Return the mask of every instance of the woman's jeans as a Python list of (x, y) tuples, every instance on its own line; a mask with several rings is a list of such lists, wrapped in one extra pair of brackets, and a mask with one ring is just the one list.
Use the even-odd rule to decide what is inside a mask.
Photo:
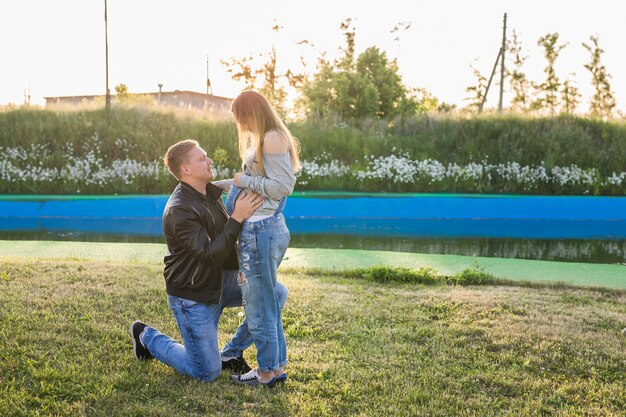
[[(261, 372), (271, 372), (283, 367), (287, 364), (287, 355), (285, 338), (282, 322), (277, 279), (277, 269), (285, 254), (290, 240), (290, 236), (283, 213), (286, 198), (283, 198), (273, 216), (254, 222), (244, 222), (238, 244), (239, 269), (238, 283), (240, 287), (245, 311), (248, 328), (257, 349), (257, 356), (258, 368)], [(241, 190), (233, 186), (229, 192), (226, 203), (227, 210), (232, 213), (237, 195)]]
[[(170, 366), (180, 373), (205, 381), (211, 381), (217, 378), (222, 372), (220, 352), (218, 346), (218, 322), (224, 307), (236, 307), (242, 305), (242, 294), (238, 282), (238, 271), (224, 270), (222, 274), (222, 296), (219, 304), (207, 304), (168, 295), (168, 302), (176, 320), (185, 346), (148, 325), (140, 337), (143, 344), (156, 359)], [(239, 357), (246, 348), (250, 346), (253, 340), (248, 328), (247, 320), (244, 320), (221, 353), (224, 357)], [(277, 293), (282, 308), (287, 298), (287, 288), (278, 282)]]

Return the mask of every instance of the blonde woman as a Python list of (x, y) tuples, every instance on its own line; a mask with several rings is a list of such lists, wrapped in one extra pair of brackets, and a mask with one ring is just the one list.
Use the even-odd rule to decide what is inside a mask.
[[(239, 266), (239, 282), (249, 330), (256, 346), (258, 367), (243, 375), (231, 375), (234, 382), (246, 385), (263, 385), (270, 387), (285, 381), (287, 377), (284, 368), (287, 363), (286, 345), (281, 316), (281, 307), (277, 293), (277, 270), (288, 247), (290, 236), (283, 213), (287, 196), (292, 193), (296, 180), (294, 175), (301, 167), (299, 156), (299, 142), (293, 137), (268, 100), (262, 95), (254, 91), (245, 91), (233, 101), (232, 110), (238, 127), (240, 155), (242, 159), (242, 173), (237, 173), (231, 181), (226, 206), (229, 211), (233, 210), (236, 199), (247, 192), (256, 192), (264, 197), (264, 202), (243, 225), (238, 244)], [(229, 182), (219, 184), (224, 188), (228, 188)]]

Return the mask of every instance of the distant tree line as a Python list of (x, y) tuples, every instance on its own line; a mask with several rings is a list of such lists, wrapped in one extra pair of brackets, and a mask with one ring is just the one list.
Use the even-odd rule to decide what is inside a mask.
[[(357, 56), (355, 48), (356, 31), (354, 19), (346, 19), (339, 25), (345, 41), (338, 58), (332, 60), (326, 59), (326, 52), (318, 52), (317, 63), (314, 71), (278, 70), (278, 53), (275, 45), (266, 53), (241, 57), (232, 57), (221, 61), (234, 80), (242, 82), (245, 89), (257, 89), (269, 98), (281, 113), (286, 114), (287, 89), (296, 90), (298, 97), (291, 110), (303, 116), (338, 117), (343, 120), (369, 118), (389, 119), (428, 112), (448, 112), (455, 110), (456, 106), (442, 102), (424, 88), (412, 88), (405, 85), (399, 73), (397, 58), (388, 58), (387, 53), (374, 46), (369, 47)], [(555, 71), (555, 66), (560, 54), (567, 44), (559, 43), (559, 33), (547, 33), (536, 42), (543, 50), (546, 63), (544, 70), (545, 78), (541, 81), (529, 80), (524, 71), (524, 65), (528, 57), (524, 52), (517, 34), (514, 30), (513, 35), (507, 42), (506, 49), (509, 57), (505, 75), (509, 90), (512, 94), (509, 110), (517, 113), (554, 115), (562, 113), (573, 114), (580, 104), (581, 96), (572, 76), (562, 79)], [(590, 36), (590, 42), (581, 44), (590, 54), (589, 62), (583, 67), (590, 72), (594, 91), (589, 104), (589, 114), (594, 117), (609, 118), (615, 116), (616, 102), (610, 83), (611, 78), (602, 62), (603, 51), (600, 47), (598, 36)], [(470, 112), (479, 110), (487, 92), (487, 79), (474, 65), (470, 65), (476, 79), (476, 84), (466, 87), (468, 106), (458, 110)], [(409, 29), (412, 22), (401, 22), (390, 31), (394, 35), (399, 47), (400, 33)], [(282, 27), (275, 23), (272, 29), (277, 34)], [(297, 44), (313, 46), (307, 39)], [(301, 56), (302, 65), (307, 66)]]
[[(506, 76), (513, 96), (510, 105), (511, 111), (529, 114), (545, 114), (554, 115), (560, 113), (572, 114), (580, 104), (581, 94), (570, 77), (562, 81), (556, 73), (555, 64), (560, 54), (567, 44), (559, 44), (559, 33), (549, 33), (538, 39), (537, 44), (543, 48), (546, 65), (544, 69), (545, 79), (539, 83), (528, 79), (523, 70), (523, 66), (528, 57), (523, 54), (522, 46), (514, 30), (512, 37), (507, 44), (507, 51), (512, 57), (512, 63), (506, 71)], [(590, 54), (589, 62), (583, 66), (591, 73), (594, 92), (590, 100), (588, 113), (595, 117), (609, 118), (615, 116), (616, 102), (610, 83), (611, 78), (601, 60), (604, 50), (600, 48), (598, 36), (591, 35), (589, 44), (583, 42), (582, 45)], [(468, 107), (476, 109), (486, 93), (486, 78), (471, 64), (477, 83), (466, 88), (466, 92), (472, 95), (466, 99), (470, 102)]]
[[(345, 41), (339, 57), (332, 61), (326, 58), (326, 52), (320, 53), (317, 59), (316, 70), (311, 74), (289, 70), (281, 73), (277, 68), (277, 52), (274, 44), (269, 52), (260, 54), (260, 63), (256, 62), (254, 54), (240, 58), (232, 57), (221, 61), (234, 80), (244, 82), (244, 89), (256, 89), (268, 97), (279, 111), (285, 112), (286, 88), (293, 88), (300, 94), (295, 106), (301, 114), (324, 117), (335, 116), (344, 119), (356, 119), (372, 117), (391, 119), (395, 117), (436, 110), (447, 110), (453, 107), (441, 102), (424, 88), (410, 88), (405, 86), (399, 73), (397, 59), (390, 59), (385, 51), (373, 46), (357, 55), (355, 49), (356, 30), (353, 19), (345, 19), (340, 25)], [(401, 22), (390, 32), (397, 35), (395, 40), (399, 42), (398, 32), (410, 28), (410, 22)], [(276, 32), (282, 28), (276, 24), (271, 28)], [(298, 43), (305, 45), (312, 45), (307, 39)]]

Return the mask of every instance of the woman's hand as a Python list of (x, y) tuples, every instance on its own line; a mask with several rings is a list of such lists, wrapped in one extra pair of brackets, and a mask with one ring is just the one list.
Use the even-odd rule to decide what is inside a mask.
[(221, 180), (212, 182), (213, 184), (214, 185), (220, 188), (225, 192), (228, 192), (230, 188), (233, 183), (233, 179), (223, 179), (225, 180)]
[(236, 173), (234, 176), (234, 184), (239, 187), (240, 186), (239, 182), (239, 178), (244, 174), (242, 173)]

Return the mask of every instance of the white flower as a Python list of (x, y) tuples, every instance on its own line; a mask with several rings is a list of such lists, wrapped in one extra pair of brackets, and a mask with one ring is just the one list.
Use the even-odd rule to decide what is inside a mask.
[[(363, 160), (348, 164), (333, 158), (327, 151), (318, 156), (302, 162), (303, 168), (297, 175), (301, 185), (306, 185), (316, 178), (338, 178), (350, 182), (380, 181), (401, 184), (428, 184), (441, 183), (445, 186), (461, 183), (465, 186), (482, 186), (483, 182), (489, 183), (493, 180), (506, 189), (536, 190), (552, 183), (580, 193), (588, 194), (599, 187), (621, 187), (626, 185), (626, 172), (614, 173), (607, 177), (602, 177), (596, 168), (581, 168), (575, 165), (546, 169), (543, 160), (538, 166), (523, 166), (516, 162), (490, 164), (486, 158), (480, 162), (470, 162), (466, 164), (450, 163), (446, 165), (434, 159), (413, 160), (407, 153), (392, 154), (385, 156), (366, 155)], [(82, 144), (83, 153), (79, 156), (71, 143), (63, 144), (64, 164), (55, 167), (50, 146), (45, 144), (33, 144), (28, 147), (0, 147), (0, 181), (9, 183), (26, 182), (73, 182), (85, 185), (105, 185), (119, 183), (129, 185), (138, 180), (147, 179), (158, 179), (169, 174), (160, 161), (138, 161), (127, 157), (106, 162), (101, 154), (98, 135), (94, 135)], [(135, 146), (118, 137), (113, 143), (126, 154)], [(215, 178), (231, 178), (231, 170), (215, 166)]]

